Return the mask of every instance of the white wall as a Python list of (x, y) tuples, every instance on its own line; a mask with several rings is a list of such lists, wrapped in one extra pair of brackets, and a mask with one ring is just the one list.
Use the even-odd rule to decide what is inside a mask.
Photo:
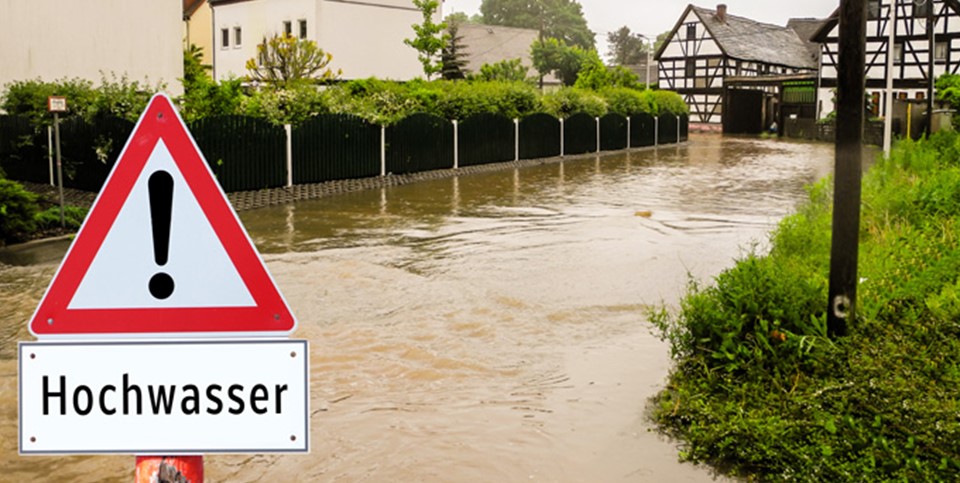
[(0, 85), (15, 81), (38, 78), (47, 81), (78, 77), (98, 83), (106, 75), (127, 76), (131, 81), (146, 82), (152, 86), (165, 81), (169, 93), (175, 95), (182, 93), (182, 87), (178, 79), (182, 77), (182, 0), (0, 0)]
[[(342, 79), (355, 79), (373, 76), (390, 79), (407, 80), (423, 75), (416, 51), (402, 41), (415, 35), (410, 25), (422, 22), (422, 16), (410, 0), (331, 1), (327, 0), (251, 0), (214, 6), (214, 73), (217, 80), (246, 76), (245, 62), (256, 55), (256, 45), (264, 38), (282, 31), (284, 21), (292, 21), (294, 35), (298, 34), (298, 19), (307, 19), (307, 37), (317, 42), (318, 46), (334, 56), (330, 68), (342, 70)], [(221, 29), (228, 29), (231, 37), (229, 47), (222, 47)], [(233, 41), (234, 30), (238, 26), (242, 32), (242, 43), (237, 47)], [(438, 11), (436, 22), (441, 19)]]

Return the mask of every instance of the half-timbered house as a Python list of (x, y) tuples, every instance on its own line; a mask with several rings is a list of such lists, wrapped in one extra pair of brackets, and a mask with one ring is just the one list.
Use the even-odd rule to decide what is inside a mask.
[[(957, 74), (960, 69), (960, 3), (956, 0), (868, 0), (868, 11), (866, 47), (866, 69), (867, 105), (874, 116), (885, 116), (888, 55), (892, 55), (893, 99), (923, 101), (929, 98), (931, 62), (933, 81), (945, 72)], [(838, 11), (834, 13), (811, 39), (821, 45), (821, 64), (818, 93), (819, 117), (825, 117), (834, 111), (834, 93), (837, 83), (838, 37)], [(891, 23), (894, 27), (893, 47), (888, 46)]]
[[(734, 106), (736, 113), (731, 112), (730, 117), (749, 114), (752, 124), (760, 125), (778, 119), (773, 107), (784, 83), (809, 79), (812, 88), (818, 67), (817, 50), (808, 48), (810, 20), (802, 22), (791, 22), (791, 28), (763, 23), (728, 13), (726, 5), (720, 4), (714, 11), (689, 4), (656, 54), (659, 64), (660, 88), (675, 91), (683, 96), (691, 111), (691, 122), (718, 124), (723, 122), (728, 109), (725, 104)], [(740, 79), (734, 91), (742, 91), (747, 96), (737, 96), (728, 85), (732, 79)], [(802, 26), (809, 31), (802, 39), (795, 26)], [(762, 120), (752, 120), (762, 110)]]

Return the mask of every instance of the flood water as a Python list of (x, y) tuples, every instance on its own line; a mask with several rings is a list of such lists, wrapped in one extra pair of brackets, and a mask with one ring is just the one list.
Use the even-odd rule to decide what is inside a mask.
[[(676, 304), (690, 276), (707, 281), (753, 246), (762, 250), (768, 231), (805, 197), (804, 186), (831, 172), (833, 149), (830, 145), (693, 135), (688, 145), (607, 155), (368, 191), (241, 213), (241, 218), (300, 322), (294, 337), (309, 339), (311, 354), (311, 453), (307, 455), (216, 455), (205, 458), (207, 481), (478, 482), (497, 481), (606, 482), (713, 481), (709, 470), (677, 462), (677, 445), (660, 437), (645, 416), (646, 401), (662, 387), (670, 367), (667, 345), (656, 338), (644, 316), (645, 307), (660, 303)], [(25, 325), (60, 261), (58, 256), (40, 256), (27, 266), (0, 266), (0, 465), (4, 481), (131, 481), (134, 464), (132, 456), (18, 457), (16, 341), (31, 339)]]

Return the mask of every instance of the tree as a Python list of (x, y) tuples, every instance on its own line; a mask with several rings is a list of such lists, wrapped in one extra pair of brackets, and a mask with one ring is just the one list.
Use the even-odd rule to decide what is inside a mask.
[(593, 50), (595, 46), (595, 34), (589, 30), (580, 3), (575, 0), (483, 0), (480, 7), (483, 24), (535, 29), (541, 32), (541, 38), (555, 38), (570, 46), (577, 46), (585, 50)]
[(635, 65), (641, 63), (646, 57), (649, 48), (648, 44), (640, 34), (633, 34), (627, 26), (623, 26), (615, 32), (611, 32), (606, 36), (611, 49), (606, 53), (610, 58), (612, 63), (616, 65)]
[(481, 80), (488, 81), (527, 81), (528, 68), (522, 64), (521, 58), (505, 60), (491, 64), (484, 64), (480, 69), (480, 73), (475, 77)]
[[(464, 21), (459, 17), (455, 17), (452, 15), (446, 19), (447, 29), (446, 42), (441, 52), (442, 78), (448, 80), (460, 80), (466, 78), (465, 68), (467, 64), (465, 47), (463, 44), (463, 37), (459, 33), (460, 24)], [(465, 18), (466, 14), (460, 14)]]
[(592, 50), (586, 50), (578, 46), (569, 46), (556, 38), (548, 38), (544, 40), (535, 40), (531, 46), (531, 55), (534, 66), (542, 76), (551, 73), (557, 76), (564, 85), (571, 86), (576, 82), (579, 73), (583, 66), (591, 59), (591, 55), (595, 57), (596, 53)]
[(423, 23), (411, 25), (416, 35), (413, 39), (405, 39), (404, 43), (412, 47), (418, 51), (418, 58), (423, 66), (424, 73), (428, 80), (434, 74), (442, 72), (443, 68), (442, 60), (438, 58), (447, 42), (446, 37), (443, 32), (446, 27), (444, 22), (434, 24), (433, 17), (439, 6), (439, 0), (412, 0), (416, 7), (421, 11), (423, 18)]
[(200, 63), (203, 56), (202, 48), (192, 44), (184, 52), (184, 76), (182, 80), (184, 88), (184, 94), (178, 100), (181, 114), (185, 120), (190, 121), (209, 116), (235, 114), (239, 109), (243, 93), (240, 79), (233, 79), (225, 80), (219, 83), (213, 80), (208, 72), (212, 67)]
[(299, 39), (285, 33), (266, 38), (257, 47), (257, 57), (248, 60), (246, 64), (248, 76), (251, 80), (268, 84), (278, 88), (284, 88), (290, 85), (311, 80), (331, 80), (337, 78), (341, 74), (339, 70), (335, 73), (327, 67), (332, 60), (332, 55), (317, 46), (313, 40)]

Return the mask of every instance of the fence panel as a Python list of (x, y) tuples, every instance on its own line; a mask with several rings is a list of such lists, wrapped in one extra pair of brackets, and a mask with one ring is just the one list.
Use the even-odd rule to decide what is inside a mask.
[(200, 119), (189, 126), (198, 146), (215, 174), (222, 188), (227, 192), (252, 190), (286, 186), (286, 135), (283, 127), (274, 125), (259, 119), (242, 116), (218, 116)]
[(678, 119), (675, 115), (667, 113), (659, 116), (659, 144), (670, 144), (678, 142)]
[(656, 143), (655, 134), (655, 119), (651, 114), (641, 113), (631, 116), (631, 135), (630, 139), (631, 147), (639, 147), (652, 146)]
[(564, 154), (568, 154), (573, 155), (596, 152), (597, 148), (597, 126), (595, 117), (585, 113), (578, 113), (572, 115), (564, 121)]
[(468, 166), (493, 163), (513, 160), (515, 156), (515, 126), (513, 120), (502, 115), (482, 113), (469, 117), (459, 124), (458, 140), (459, 144), (459, 166)]
[(689, 115), (680, 115), (680, 142), (684, 142), (688, 141), (689, 135)]
[(608, 151), (625, 149), (627, 146), (627, 118), (619, 114), (611, 113), (604, 116), (600, 119), (600, 126), (601, 150)]
[(519, 129), (519, 154), (521, 159), (530, 159), (560, 156), (560, 123), (558, 119), (548, 114), (542, 113), (535, 113), (521, 119)]
[(451, 122), (436, 116), (421, 113), (410, 116), (391, 126), (386, 129), (386, 155), (387, 173), (401, 174), (448, 168), (453, 168), (453, 127)]
[(90, 122), (76, 116), (60, 123), (61, 154), (64, 182), (64, 186), (89, 191), (99, 191), (117, 160), (134, 127), (134, 123), (121, 118), (106, 114), (95, 116)]
[(380, 127), (356, 116), (345, 114), (321, 114), (294, 128), (292, 132), (293, 164), (293, 183), (300, 184), (376, 176), (380, 175)]
[(0, 167), (10, 179), (43, 183), (49, 183), (49, 164), (47, 152), (47, 135), (45, 127), (41, 128), (42, 132), (35, 132), (28, 118), (17, 116), (2, 115), (0, 119)]

